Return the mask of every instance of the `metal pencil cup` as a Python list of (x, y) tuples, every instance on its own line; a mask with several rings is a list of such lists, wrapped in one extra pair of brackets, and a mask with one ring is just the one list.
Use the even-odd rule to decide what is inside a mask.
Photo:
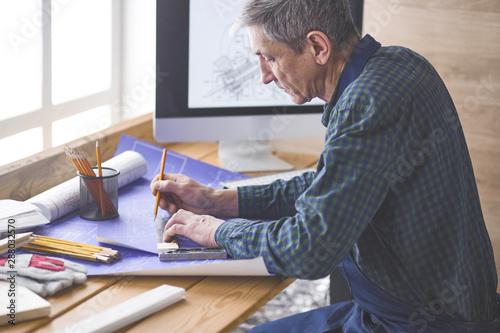
[[(102, 167), (102, 177), (96, 176), (88, 176), (78, 173), (80, 180), (80, 217), (89, 220), (107, 220), (115, 218), (119, 216), (118, 211), (118, 179), (119, 171), (108, 167)], [(93, 167), (94, 172), (97, 174), (97, 167)]]

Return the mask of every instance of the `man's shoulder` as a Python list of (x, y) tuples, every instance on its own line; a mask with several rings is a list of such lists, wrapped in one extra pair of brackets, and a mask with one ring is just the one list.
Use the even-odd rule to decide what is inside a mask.
[(431, 66), (429, 62), (421, 55), (407, 48), (399, 46), (391, 46), (387, 47), (382, 47), (377, 50), (367, 62), (359, 78), (360, 80), (383, 81), (385, 85), (397, 87), (402, 85), (405, 86), (417, 83), (419, 80)]
[(423, 63), (428, 65), (428, 61), (421, 55), (415, 51), (406, 47), (400, 46), (384, 46), (377, 49), (369, 60), (367, 64), (371, 62), (386, 61), (390, 61), (396, 63), (410, 63), (418, 65)]
[(358, 107), (368, 104), (373, 107), (373, 103), (378, 104), (390, 105), (405, 100), (419, 83), (431, 66), (429, 62), (423, 57), (410, 49), (398, 46), (380, 47), (366, 63), (359, 77), (352, 82), (347, 88), (339, 101), (339, 106), (345, 103)]

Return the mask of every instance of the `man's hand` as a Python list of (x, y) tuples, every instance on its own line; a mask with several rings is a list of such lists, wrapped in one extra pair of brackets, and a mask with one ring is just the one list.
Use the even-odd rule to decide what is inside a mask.
[(182, 209), (198, 214), (205, 214), (229, 217), (234, 217), (238, 215), (237, 192), (235, 189), (231, 190), (218, 190), (202, 184), (188, 177), (181, 174), (163, 174), (162, 181), (158, 181), (158, 176), (152, 181), (150, 185), (153, 195), (156, 195), (157, 191), (161, 191), (160, 203), (160, 207), (172, 215)]
[(211, 206), (209, 197), (213, 194), (214, 189), (201, 184), (192, 179), (181, 174), (164, 174), (160, 182), (157, 175), (150, 185), (153, 195), (156, 195), (157, 191), (161, 191), (160, 207), (172, 214), (176, 213), (179, 209), (185, 209), (199, 214), (204, 213), (209, 213), (210, 206)]
[(210, 247), (219, 247), (215, 240), (215, 234), (217, 227), (223, 223), (224, 221), (208, 215), (198, 215), (188, 211), (180, 209), (170, 218), (165, 227), (164, 233), (163, 235), (164, 241), (169, 241), (176, 235), (182, 235), (202, 245)]

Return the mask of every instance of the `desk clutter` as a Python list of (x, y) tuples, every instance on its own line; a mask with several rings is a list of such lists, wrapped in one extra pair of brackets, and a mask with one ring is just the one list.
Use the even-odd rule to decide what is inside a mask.
[[(198, 275), (266, 276), (270, 275), (265, 266), (262, 258), (244, 260), (226, 259), (226, 254), (220, 249), (201, 249), (199, 244), (194, 244), (191, 240), (178, 237), (178, 249), (167, 250), (167, 255), (159, 256), (158, 240), (152, 213), (155, 207), (155, 197), (151, 194), (150, 183), (164, 168), (165, 173), (182, 173), (206, 185), (221, 189), (220, 182), (248, 177), (188, 157), (171, 150), (163, 157), (164, 148), (123, 134), (115, 152), (115, 156), (102, 164), (102, 168), (108, 167), (121, 170), (118, 182), (120, 205), (120, 213), (118, 217), (107, 220), (90, 220), (82, 218), (79, 214), (79, 201), (80, 193), (78, 176), (37, 195), (23, 203), (31, 205), (45, 217), (43, 224), (24, 230), (20, 215), (6, 216), (7, 221), (15, 219), (16, 234), (29, 231), (34, 235), (29, 237), (29, 243), (19, 248), (23, 240), (19, 241), (16, 255), (38, 253), (65, 258), (86, 266), (88, 275), (145, 275), (149, 276)], [(64, 153), (78, 172), (90, 174), (92, 166), (84, 156), (67, 146)], [(98, 213), (107, 212), (101, 205), (101, 188), (97, 181), (91, 189), (99, 207)], [(158, 220), (164, 220), (169, 217), (167, 212), (160, 210), (158, 214)], [(92, 170), (95, 176), (99, 174), (98, 166)], [(96, 143), (96, 155), (100, 161), (98, 145)]]
[[(239, 260), (227, 258), (224, 250), (202, 248), (191, 240), (179, 236), (174, 249), (163, 250), (165, 243), (158, 241), (156, 226), (151, 219), (151, 212), (156, 204), (149, 187), (151, 180), (165, 167), (165, 173), (182, 173), (206, 185), (219, 188), (222, 181), (228, 181), (248, 177), (243, 175), (219, 168), (171, 151), (163, 159), (161, 147), (124, 135), (120, 141), (114, 157), (102, 164), (101, 171), (107, 167), (121, 170), (118, 182), (120, 201), (120, 216), (107, 220), (91, 220), (82, 218), (79, 213), (80, 180), (77, 176), (33, 197), (25, 202), (10, 200), (0, 200), (0, 209), (3, 205), (9, 210), (2, 210), (5, 214), (0, 214), (0, 231), (5, 238), (0, 241), (0, 286), (3, 279), (10, 289), (11, 271), (15, 270), (16, 299), (16, 322), (49, 316), (51, 305), (41, 298), (53, 295), (64, 288), (85, 282), (88, 276), (124, 275), (133, 276), (270, 276), (262, 258)], [(148, 315), (182, 298), (183, 289), (165, 286), (131, 299), (104, 313), (77, 324), (74, 328), (117, 329), (130, 320), (135, 321), (142, 319), (137, 313)], [(64, 152), (80, 174), (99, 177), (100, 156), (97, 147), (98, 165), (93, 168), (83, 155), (67, 147)], [(107, 200), (100, 183), (93, 180), (92, 185), (85, 184), (97, 205), (98, 215), (114, 209)], [(164, 222), (170, 216), (162, 209), (155, 220)]]

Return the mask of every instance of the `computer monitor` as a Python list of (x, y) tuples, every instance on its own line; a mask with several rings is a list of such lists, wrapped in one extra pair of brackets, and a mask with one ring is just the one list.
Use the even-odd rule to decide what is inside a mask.
[[(288, 170), (294, 167), (270, 154), (269, 143), (271, 139), (286, 138), (324, 137), (325, 129), (321, 122), (324, 102), (318, 99), (303, 105), (294, 105), (286, 93), (279, 90), (273, 83), (266, 85), (262, 84), (257, 58), (250, 49), (248, 37), (244, 29), (230, 36), (229, 31), (245, 0), (157, 0), (157, 47), (156, 54), (157, 72), (156, 107), (153, 127), (155, 139), (162, 142), (219, 141), (219, 157), (225, 168), (238, 172), (249, 171)], [(351, 0), (352, 4), (362, 2), (362, 0)]]

